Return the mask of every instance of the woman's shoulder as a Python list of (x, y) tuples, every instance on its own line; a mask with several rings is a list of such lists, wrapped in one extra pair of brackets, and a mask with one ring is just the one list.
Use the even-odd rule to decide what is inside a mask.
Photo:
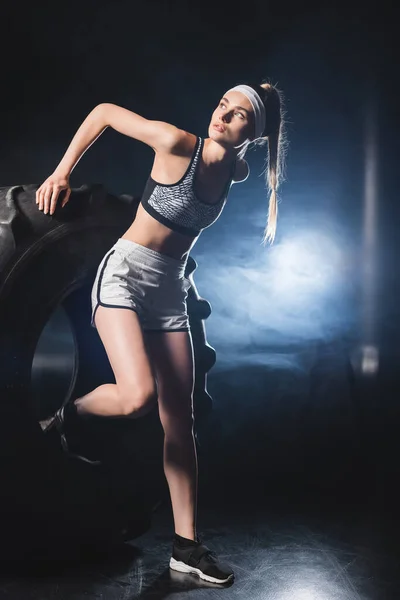
[[(171, 149), (171, 153), (177, 155), (191, 157), (197, 142), (201, 137), (182, 129), (176, 130), (174, 147)], [(243, 159), (237, 158), (233, 178), (233, 183), (243, 182), (248, 178), (250, 170), (247, 161)]]
[(250, 170), (249, 171), (249, 166), (246, 160), (242, 159), (237, 159), (236, 162), (233, 178), (233, 182), (236, 183), (245, 181), (248, 178)]
[(175, 132), (174, 139), (174, 143), (170, 153), (183, 156), (187, 155), (191, 156), (198, 139), (198, 136), (187, 131), (177, 128)]

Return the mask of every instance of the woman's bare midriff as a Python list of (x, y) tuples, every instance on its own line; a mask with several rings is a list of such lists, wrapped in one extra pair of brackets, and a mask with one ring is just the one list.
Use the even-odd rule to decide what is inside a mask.
[(196, 238), (192, 238), (173, 231), (169, 228), (160, 223), (144, 210), (141, 204), (139, 204), (135, 219), (130, 227), (121, 237), (129, 240), (179, 260), (186, 259), (191, 249), (195, 242)]

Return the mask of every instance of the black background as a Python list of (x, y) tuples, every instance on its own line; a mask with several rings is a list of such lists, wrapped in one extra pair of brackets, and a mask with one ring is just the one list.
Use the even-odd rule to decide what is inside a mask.
[[(393, 12), (386, 3), (216, 2), (209, 4), (174, 2), (97, 2), (34, 3), (25, 5), (15, 2), (2, 7), (1, 51), (0, 186), (42, 182), (57, 165), (78, 126), (94, 106), (102, 102), (114, 102), (148, 118), (168, 121), (205, 137), (211, 113), (222, 92), (244, 80), (270, 80), (283, 90), (286, 100), (289, 151), (277, 243), (290, 239), (289, 218), (297, 213), (305, 220), (317, 210), (335, 212), (355, 253), (348, 255), (348, 263), (362, 271), (361, 241), (364, 179), (365, 110), (369, 100), (375, 105), (379, 180), (376, 325), (381, 362), (378, 379), (373, 386), (348, 379), (348, 340), (357, 340), (357, 304), (352, 297), (351, 318), (333, 337), (324, 332), (319, 340), (306, 338), (293, 349), (288, 341), (275, 348), (276, 337), (268, 336), (258, 355), (315, 353), (314, 364), (300, 373), (289, 360), (287, 369), (275, 369), (273, 361), (249, 364), (247, 359), (254, 351), (250, 342), (245, 352), (232, 351), (232, 359), (220, 366), (226, 348), (232, 346), (228, 333), (214, 330), (211, 316), (207, 329), (210, 343), (217, 349), (217, 363), (208, 378), (222, 439), (202, 431), (205, 461), (217, 447), (219, 453), (204, 480), (211, 485), (201, 493), (205, 502), (217, 488), (224, 498), (236, 486), (238, 499), (264, 503), (275, 497), (280, 502), (305, 494), (312, 505), (353, 501), (357, 508), (378, 495), (385, 505), (397, 505), (399, 411), (398, 407), (399, 305), (398, 97), (398, 25)], [(100, 181), (113, 193), (141, 194), (152, 164), (152, 150), (108, 128), (83, 157), (71, 175), (72, 187)], [(242, 236), (256, 248), (260, 242), (263, 224), (243, 224), (242, 189), (233, 189), (231, 206), (212, 229), (203, 234), (192, 253), (199, 262), (199, 277), (204, 277), (204, 296), (212, 298), (214, 315), (223, 315), (226, 303), (207, 289), (207, 261), (235, 266), (228, 254)], [(249, 157), (252, 176), (243, 186), (255, 185), (264, 156), (258, 151)], [(335, 195), (321, 203), (311, 194), (319, 186), (335, 189)], [(224, 493), (221, 468), (229, 480)], [(271, 330), (280, 333), (271, 314)]]

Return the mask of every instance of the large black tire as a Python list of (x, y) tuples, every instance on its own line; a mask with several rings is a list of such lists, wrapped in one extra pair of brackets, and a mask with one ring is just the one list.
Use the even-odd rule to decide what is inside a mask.
[[(90, 292), (101, 258), (125, 231), (135, 216), (139, 199), (125, 195), (117, 197), (107, 193), (101, 185), (84, 186), (73, 190), (69, 201), (63, 209), (59, 203), (53, 216), (43, 214), (35, 203), (36, 185), (21, 185), (0, 189), (0, 394), (2, 491), (2, 500), (10, 511), (13, 507), (14, 519), (7, 520), (13, 538), (17, 527), (23, 528), (25, 538), (27, 523), (38, 522), (43, 536), (43, 523), (55, 518), (60, 527), (59, 535), (97, 543), (100, 536), (104, 543), (136, 537), (149, 527), (153, 510), (166, 488), (162, 468), (162, 431), (156, 410), (140, 420), (101, 420), (101, 426), (85, 429), (86, 438), (94, 444), (100, 433), (106, 458), (101, 468), (65, 460), (57, 433), (44, 435), (39, 422), (54, 412), (67, 397), (79, 397), (102, 383), (116, 382), (96, 329), (90, 327)], [(44, 366), (46, 377), (40, 394), (35, 393), (32, 372), (39, 340), (44, 329), (56, 312), (64, 311), (71, 332), (74, 349), (69, 386), (62, 395), (57, 387), (51, 387), (51, 346)], [(206, 389), (207, 373), (215, 362), (215, 351), (206, 341), (204, 321), (211, 312), (210, 304), (199, 296), (192, 276), (197, 263), (189, 257), (186, 275), (192, 282), (188, 298), (188, 309), (194, 346), (196, 374), (194, 399), (196, 422), (210, 412), (213, 403)], [(79, 533), (72, 531), (64, 516), (78, 513)], [(48, 535), (53, 539), (54, 526)]]

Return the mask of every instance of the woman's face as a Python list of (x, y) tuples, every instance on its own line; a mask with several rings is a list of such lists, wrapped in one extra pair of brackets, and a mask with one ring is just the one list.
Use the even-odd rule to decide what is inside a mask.
[(239, 146), (248, 139), (252, 139), (254, 130), (254, 115), (251, 103), (245, 95), (237, 91), (229, 91), (224, 94), (212, 115), (208, 131), (209, 137), (215, 141), (224, 145)]

